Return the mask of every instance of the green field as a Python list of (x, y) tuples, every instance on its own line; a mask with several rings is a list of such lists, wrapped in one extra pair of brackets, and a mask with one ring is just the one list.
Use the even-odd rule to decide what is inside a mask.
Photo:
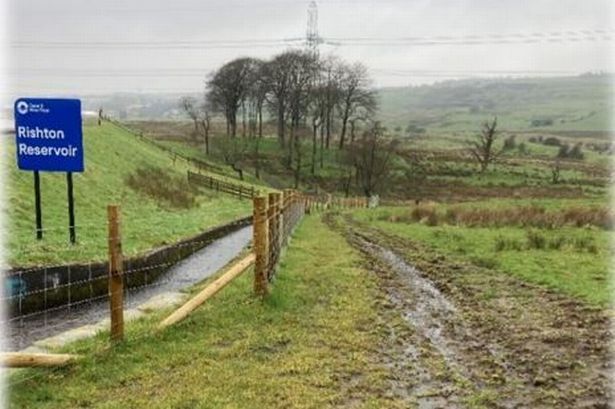
[[(519, 220), (517, 225), (479, 225), (469, 225), (450, 223), (445, 220), (446, 206), (436, 206), (435, 210), (442, 216), (431, 221), (428, 216), (411, 217), (414, 205), (403, 208), (381, 208), (376, 211), (364, 210), (358, 212), (356, 218), (386, 232), (426, 244), (441, 254), (499, 272), (512, 275), (525, 281), (543, 286), (603, 307), (608, 306), (615, 288), (610, 277), (610, 261), (612, 254), (610, 246), (611, 231), (589, 225), (582, 227), (566, 225), (549, 228), (529, 225), (523, 226), (525, 220)], [(484, 201), (464, 205), (469, 209), (511, 208), (513, 203), (500, 201)], [(555, 203), (546, 201), (553, 214), (561, 213), (571, 206), (570, 202)], [(532, 206), (540, 206), (541, 201), (532, 201)]]
[[(110, 124), (99, 126), (85, 124), (84, 129), (85, 173), (74, 175), (74, 186), (77, 233), (77, 245), (68, 244), (68, 219), (65, 174), (41, 173), (44, 239), (38, 242), (35, 237), (35, 221), (33, 183), (32, 173), (17, 170), (14, 164), (14, 145), (4, 138), (5, 164), (9, 164), (7, 198), (7, 218), (9, 222), (8, 261), (11, 266), (26, 266), (81, 261), (105, 260), (107, 253), (107, 204), (121, 205), (123, 238), (123, 248), (126, 255), (133, 255), (163, 244), (171, 243), (209, 228), (249, 214), (251, 210), (251, 203), (245, 200), (241, 201), (229, 195), (206, 192), (194, 193), (194, 203), (186, 207), (173, 205), (163, 198), (145, 194), (127, 185), (127, 178), (140, 169), (150, 170), (159, 169), (167, 175), (172, 184), (183, 186), (188, 165), (180, 160), (175, 161), (165, 152), (130, 135)], [(156, 182), (146, 177), (136, 183), (145, 185)]]

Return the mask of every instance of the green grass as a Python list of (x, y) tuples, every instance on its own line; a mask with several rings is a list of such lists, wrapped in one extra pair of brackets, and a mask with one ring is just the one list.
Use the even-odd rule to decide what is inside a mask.
[(106, 205), (111, 204), (120, 204), (122, 215), (123, 247), (125, 255), (133, 255), (166, 243), (170, 243), (239, 217), (250, 214), (251, 204), (246, 200), (240, 201), (229, 195), (205, 192), (197, 197), (196, 206), (186, 209), (171, 208), (165, 203), (139, 193), (127, 186), (125, 179), (139, 167), (156, 167), (164, 169), (176, 178), (184, 178), (189, 166), (181, 161), (173, 162), (166, 152), (141, 141), (110, 124), (99, 127), (94, 125), (84, 125), (85, 173), (74, 175), (75, 206), (78, 244), (71, 246), (68, 242), (68, 222), (65, 175), (56, 173), (41, 173), (43, 220), (43, 226), (46, 230), (44, 239), (38, 243), (35, 237), (35, 224), (32, 173), (17, 170), (14, 159), (14, 147), (12, 141), (4, 139), (5, 164), (9, 164), (7, 198), (7, 213), (9, 226), (8, 255), (10, 265), (22, 266), (63, 263), (68, 262), (102, 260), (106, 258), (107, 248)]
[[(567, 242), (559, 249), (525, 249), (529, 229), (518, 227), (501, 227), (497, 228), (469, 227), (446, 225), (431, 226), (421, 223), (392, 222), (385, 220), (388, 215), (399, 213), (399, 209), (383, 209), (376, 212), (358, 211), (357, 217), (384, 231), (429, 245), (437, 251), (457, 259), (518, 277), (528, 282), (538, 284), (600, 306), (608, 305), (613, 289), (613, 283), (609, 281), (609, 271), (610, 249), (609, 244), (610, 232), (593, 228), (578, 228), (568, 227), (551, 230), (531, 229), (549, 242), (563, 237)], [(506, 240), (518, 243), (523, 247), (517, 250), (509, 249), (498, 251), (496, 247), (497, 240)], [(595, 252), (575, 247), (574, 241), (588, 241), (594, 244)]]
[(249, 270), (182, 323), (160, 334), (148, 334), (157, 317), (129, 326), (127, 341), (112, 350), (103, 350), (107, 334), (69, 347), (67, 351), (86, 354), (84, 361), (74, 367), (55, 371), (38, 369), (40, 376), (26, 380), (34, 371), (26, 371), (11, 377), (10, 407), (43, 409), (77, 407), (104, 408), (258, 408), (288, 407), (301, 408), (354, 407), (388, 408), (403, 407), (385, 397), (385, 369), (376, 363), (371, 354), (376, 352), (382, 340), (377, 330), (374, 297), (376, 290), (375, 278), (359, 267), (360, 257), (339, 234), (331, 231), (317, 217), (307, 217), (298, 228), (282, 262), (270, 297), (263, 304), (252, 296), (252, 275)]
[[(267, 181), (279, 186), (290, 187), (294, 185), (294, 174), (283, 165), (283, 159), (287, 153), (286, 148), (282, 148), (276, 136), (268, 135), (260, 141), (259, 151), (261, 163), (261, 179), (256, 179), (254, 165), (250, 159), (243, 160), (244, 180), (257, 185), (263, 184)], [(230, 166), (224, 163), (216, 147), (221, 139), (227, 136), (221, 135), (211, 137), (211, 155), (206, 155), (201, 147), (192, 143), (188, 137), (178, 141), (161, 140), (161, 143), (187, 156), (211, 163), (221, 168), (226, 176), (237, 179), (237, 173), (232, 170)], [(323, 155), (323, 168), (319, 167), (320, 150), (317, 154), (317, 164), (316, 169), (318, 178), (331, 180), (340, 177), (339, 154), (337, 143), (333, 142), (331, 149), (325, 151)], [(312, 149), (311, 139), (304, 138), (301, 145), (302, 159), (302, 175), (300, 183), (300, 189), (313, 189), (313, 178), (310, 172)], [(246, 158), (255, 156), (253, 140), (246, 140), (250, 148), (245, 151)], [(177, 127), (179, 133), (179, 123)]]

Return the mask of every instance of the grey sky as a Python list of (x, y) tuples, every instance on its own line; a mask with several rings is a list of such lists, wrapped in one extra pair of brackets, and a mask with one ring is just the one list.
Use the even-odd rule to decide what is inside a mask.
[[(197, 91), (202, 89), (206, 73), (233, 58), (246, 55), (266, 58), (289, 47), (281, 40), (305, 37), (308, 1), (276, 0), (171, 1), (166, 0), (118, 1), (53, 0), (9, 0), (9, 77), (12, 93), (25, 95), (76, 94), (121, 91)], [(336, 53), (348, 60), (360, 60), (370, 68), (376, 85), (383, 86), (429, 83), (448, 78), (484, 75), (551, 75), (592, 71), (611, 71), (612, 49), (615, 36), (610, 0), (456, 0), (360, 1), (326, 0), (318, 2), (320, 36), (337, 40), (336, 45), (321, 45), (321, 54)], [(280, 40), (275, 44), (255, 45), (255, 39)], [(372, 41), (372, 45), (356, 45), (362, 41)], [(401, 41), (404, 45), (391, 45)]]

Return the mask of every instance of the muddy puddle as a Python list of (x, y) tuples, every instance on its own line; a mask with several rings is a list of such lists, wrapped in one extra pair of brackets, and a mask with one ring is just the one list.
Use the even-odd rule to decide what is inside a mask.
[(363, 249), (387, 267), (399, 278), (403, 280), (404, 288), (389, 287), (387, 292), (390, 301), (410, 325), (412, 330), (412, 336), (403, 343), (403, 359), (410, 360), (407, 370), (411, 370), (415, 381), (404, 386), (398, 382), (394, 389), (406, 395), (407, 399), (416, 403), (420, 409), (449, 408), (458, 407), (459, 399), (455, 391), (456, 387), (453, 382), (432, 375), (432, 368), (422, 364), (427, 359), (426, 355), (435, 355), (441, 358), (439, 364), (444, 365), (450, 370), (459, 368), (456, 357), (457, 351), (447, 337), (447, 329), (457, 320), (455, 307), (435, 286), (431, 281), (422, 276), (416, 268), (408, 264), (400, 257), (391, 251), (376, 244), (361, 239), (360, 244)]
[[(394, 371), (393, 389), (418, 408), (425, 409), (466, 407), (467, 397), (487, 385), (476, 373), (491, 372), (514, 381), (516, 376), (510, 372), (501, 352), (501, 347), (490, 340), (478, 341), (451, 300), (428, 278), (420, 271), (391, 250), (360, 237), (357, 242), (361, 249), (379, 264), (392, 278), (385, 285), (388, 301), (408, 325), (408, 333), (404, 336), (393, 335), (393, 343), (397, 345), (397, 358), (387, 363)], [(514, 397), (503, 387), (501, 392), (507, 396), (502, 396), (496, 407), (507, 408), (525, 407), (526, 400), (524, 396)], [(486, 367), (481, 367), (475, 362), (483, 362)]]

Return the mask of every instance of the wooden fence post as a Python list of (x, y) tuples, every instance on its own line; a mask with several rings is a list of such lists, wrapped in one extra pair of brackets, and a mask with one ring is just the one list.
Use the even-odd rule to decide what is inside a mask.
[(253, 239), (255, 256), (254, 279), (254, 290), (257, 296), (263, 297), (267, 295), (267, 276), (268, 254), (268, 234), (267, 211), (267, 198), (260, 196), (253, 199)]
[(274, 272), (275, 264), (277, 256), (275, 253), (277, 252), (277, 247), (276, 242), (278, 233), (278, 225), (277, 221), (278, 205), (277, 200), (276, 193), (268, 193), (268, 225), (269, 231), (268, 250), (269, 258), (268, 279), (270, 280)]
[(284, 189), (282, 194), (282, 198), (283, 208), (284, 209), (282, 217), (283, 233), (282, 237), (281, 248), (286, 244), (288, 239), (287, 234), (290, 234), (289, 226), (290, 222), (290, 218), (291, 204), (290, 205), (291, 197), (291, 189)]
[(283, 223), (284, 209), (283, 193), (275, 192), (276, 206), (276, 217), (275, 219), (277, 236), (276, 239), (277, 240), (275, 244), (277, 252), (275, 261), (277, 262), (282, 249), (284, 232), (285, 227)]
[(111, 340), (115, 342), (123, 339), (124, 328), (123, 315), (123, 264), (121, 238), (120, 223), (120, 216), (119, 207), (115, 205), (109, 205), (107, 209), (108, 217), (108, 230), (109, 240), (108, 244), (109, 260), (109, 285), (110, 307), (111, 329)]

